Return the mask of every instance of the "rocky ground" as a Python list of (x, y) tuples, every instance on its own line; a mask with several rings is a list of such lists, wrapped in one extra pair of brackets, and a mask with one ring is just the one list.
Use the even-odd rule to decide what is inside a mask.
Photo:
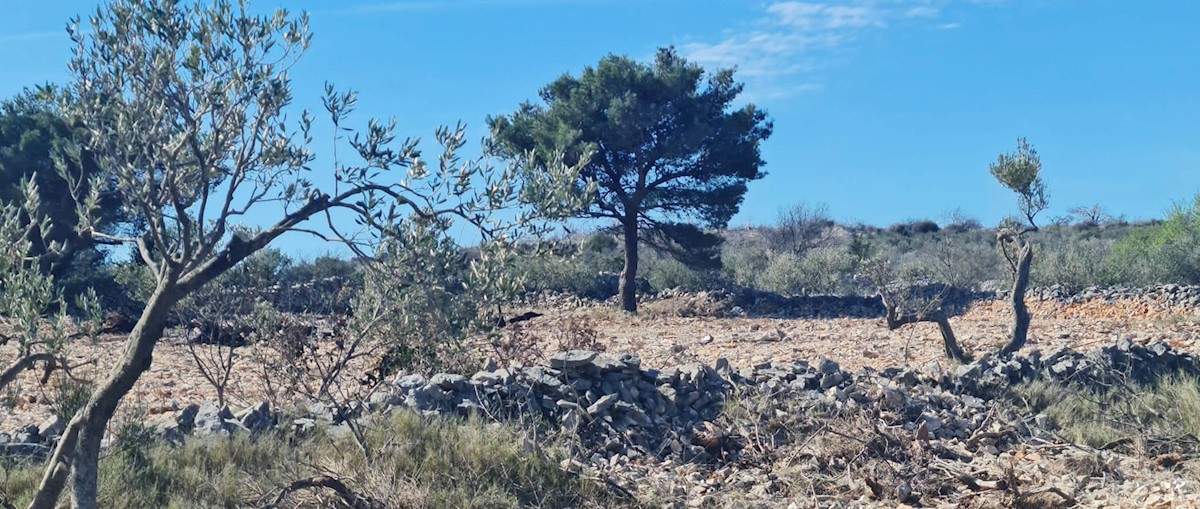
[[(562, 466), (656, 505), (683, 507), (939, 506), (946, 507), (1200, 507), (1200, 476), (1192, 453), (1090, 448), (1063, 439), (1045, 415), (1027, 415), (1003, 393), (1010, 384), (1033, 380), (1110, 382), (1109, 377), (1180, 371), (1194, 374), (1200, 309), (1188, 303), (1190, 293), (1159, 289), (1154, 292), (1100, 293), (1088, 299), (1063, 299), (1049, 293), (1030, 302), (1034, 317), (1030, 343), (1016, 358), (999, 360), (987, 355), (1006, 337), (1010, 318), (1002, 302), (986, 299), (967, 304), (952, 322), (965, 347), (978, 353), (976, 364), (955, 367), (943, 361), (937, 330), (920, 326), (888, 332), (872, 300), (823, 298), (792, 300), (720, 294), (669, 294), (645, 302), (641, 315), (627, 316), (602, 305), (564, 297), (542, 299), (530, 307), (542, 315), (510, 326), (509, 346), (475, 345), (500, 363), (473, 375), (403, 376), (391, 381), (370, 402), (370, 411), (407, 408), (432, 414), (474, 414), (540, 426), (569, 437), (577, 454)], [(309, 426), (335, 416), (319, 410), (287, 420), (262, 403), (261, 366), (245, 351), (230, 390), (230, 409), (212, 405), (215, 395), (182, 343), (169, 341), (160, 346), (152, 367), (127, 401), (138, 402), (167, 438), (178, 440), (188, 434), (238, 433), (274, 426)], [(53, 396), (29, 379), (5, 397), (6, 411), (0, 414), (0, 443), (46, 444), (58, 425), (51, 420)], [(106, 366), (119, 354), (120, 336), (106, 336), (98, 343), (72, 343), (71, 356)], [(517, 360), (534, 367), (507, 367)]]

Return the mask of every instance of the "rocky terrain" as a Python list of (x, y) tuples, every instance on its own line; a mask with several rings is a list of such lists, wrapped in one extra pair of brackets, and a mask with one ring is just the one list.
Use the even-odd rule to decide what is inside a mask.
[[(131, 400), (145, 403), (146, 419), (163, 439), (176, 442), (217, 435), (264, 432), (271, 429), (349, 431), (345, 419), (368, 424), (373, 416), (402, 410), (514, 422), (570, 446), (574, 452), (562, 469), (601, 480), (618, 492), (668, 507), (846, 507), (850, 506), (997, 507), (1200, 507), (1196, 437), (1178, 437), (1169, 443), (1137, 448), (1121, 443), (1090, 447), (1065, 438), (1051, 416), (1031, 412), (1012, 388), (1033, 382), (1097, 388), (1152, 382), (1163, 375), (1195, 377), (1200, 371), (1194, 342), (1200, 327), (1196, 288), (1164, 288), (1098, 292), (1084, 299), (1041, 290), (1030, 303), (1035, 317), (1029, 345), (1013, 358), (997, 358), (988, 354), (1005, 336), (1009, 320), (1002, 302), (968, 295), (952, 323), (978, 360), (960, 367), (943, 361), (935, 329), (885, 330), (876, 300), (832, 297), (785, 299), (774, 296), (667, 293), (645, 302), (642, 314), (628, 317), (595, 303), (562, 297), (542, 299), (536, 307), (542, 314), (512, 327), (512, 336), (531, 345), (523, 359), (496, 359), (474, 374), (403, 375), (393, 378), (352, 414), (312, 405), (274, 408), (258, 394), (251, 357), (241, 360), (228, 406), (219, 406), (180, 343), (164, 344)], [(0, 454), (10, 458), (45, 456), (63, 422), (51, 416), (46, 392), (32, 389), (31, 379), (9, 398), (9, 411), (0, 420)], [(73, 343), (73, 357), (116, 356), (116, 335), (97, 344)]]

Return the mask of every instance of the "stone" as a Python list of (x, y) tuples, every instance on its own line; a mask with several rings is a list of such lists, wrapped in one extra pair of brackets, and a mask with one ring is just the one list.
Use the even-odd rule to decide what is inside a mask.
[(39, 443), (43, 440), (39, 433), (38, 427), (34, 425), (26, 425), (16, 430), (12, 436), (12, 442), (20, 444), (31, 443)]
[(61, 435), (65, 428), (66, 423), (56, 415), (52, 415), (42, 422), (38, 427), (38, 435), (44, 439), (50, 439), (55, 438)]
[(247, 430), (254, 432), (262, 431), (271, 428), (274, 424), (274, 420), (271, 414), (269, 403), (264, 400), (257, 404), (243, 410), (234, 416), (235, 420), (243, 427)]
[(32, 460), (40, 462), (47, 459), (51, 451), (50, 447), (45, 445), (34, 443), (12, 443), (8, 444), (0, 444), (0, 458), (12, 458), (26, 460)]
[(426, 385), (427, 380), (424, 376), (417, 374), (410, 374), (399, 378), (396, 383), (403, 390), (408, 391)]
[(944, 426), (942, 418), (926, 413), (919, 417), (920, 422), (927, 428), (930, 433), (935, 433)]
[(554, 368), (559, 369), (572, 369), (591, 364), (598, 354), (594, 351), (580, 350), (569, 350), (571, 351), (560, 352), (554, 355), (549, 358), (549, 365)]
[(825, 374), (821, 377), (820, 386), (821, 390), (825, 390), (836, 386), (843, 381), (843, 375), (839, 372), (835, 371), (835, 372)]
[(578, 429), (582, 421), (580, 413), (573, 409), (571, 409), (564, 413), (562, 419), (562, 424), (564, 429), (573, 432)]
[(824, 374), (831, 374), (839, 371), (840, 367), (837, 363), (829, 359), (821, 359), (818, 364), (817, 369), (819, 373)]
[(453, 391), (465, 386), (466, 378), (461, 375), (441, 373), (432, 376), (429, 380), (429, 384), (437, 387), (445, 391)]
[(400, 396), (389, 391), (384, 390), (372, 394), (368, 397), (366, 403), (369, 410), (376, 411), (383, 410), (393, 406), (399, 406), (402, 402)]
[(181, 409), (176, 419), (176, 421), (180, 430), (185, 433), (190, 433), (194, 429), (195, 419), (200, 409), (199, 405), (192, 403)]
[(596, 416), (608, 411), (619, 399), (615, 394), (606, 394), (597, 400), (587, 408), (587, 412), (589, 415)]
[(235, 421), (234, 417), (227, 406), (218, 407), (214, 404), (210, 402), (206, 402), (199, 408), (194, 421), (193, 433), (200, 436), (228, 434), (231, 430), (227, 421)]

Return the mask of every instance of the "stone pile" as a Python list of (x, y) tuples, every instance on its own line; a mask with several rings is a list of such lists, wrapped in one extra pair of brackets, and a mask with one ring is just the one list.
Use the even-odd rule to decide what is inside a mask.
[[(386, 389), (371, 396), (360, 411), (384, 413), (406, 408), (428, 415), (477, 416), (530, 423), (577, 433), (586, 459), (595, 465), (616, 465), (641, 459), (704, 462), (727, 457), (737, 447), (712, 446), (712, 435), (720, 432), (723, 409), (737, 398), (765, 395), (778, 412), (795, 412), (798, 407), (814, 414), (863, 410), (909, 432), (926, 434), (932, 440), (959, 440), (970, 454), (1003, 452), (1010, 444), (1039, 434), (1050, 425), (1044, 416), (995, 415), (997, 408), (991, 400), (1011, 384), (1040, 378), (1064, 382), (1101, 383), (1116, 377), (1139, 382), (1167, 372), (1200, 373), (1195, 356), (1162, 344), (1140, 345), (1126, 341), (1086, 353), (1064, 350), (1009, 357), (985, 357), (974, 363), (947, 369), (935, 363), (919, 368), (864, 369), (852, 374), (828, 359), (812, 364), (804, 361), (774, 362), (738, 369), (720, 360), (714, 366), (694, 364), (664, 370), (644, 369), (635, 355), (623, 353), (609, 355), (586, 351), (570, 351), (554, 355), (546, 366), (486, 369), (468, 377), (452, 374), (398, 376)], [(277, 426), (305, 429), (321, 423), (337, 427), (344, 418), (358, 418), (315, 405), (302, 411), (299, 418), (283, 419), (264, 402), (237, 412), (209, 403), (182, 408), (172, 420), (158, 425), (165, 440), (179, 442), (189, 435), (203, 436), (261, 432)], [(0, 434), (0, 455), (44, 457), (64, 424), (55, 418), (39, 426), (28, 426), (14, 434)]]
[(1153, 302), (1176, 308), (1200, 307), (1200, 286), (1171, 284), (1139, 288), (1121, 287), (1088, 287), (1076, 292), (1072, 292), (1060, 285), (1032, 289), (1028, 294), (1029, 298), (1044, 301), (1054, 301), (1068, 304), (1072, 304), (1096, 300), (1112, 303), (1117, 301), (1136, 300)]

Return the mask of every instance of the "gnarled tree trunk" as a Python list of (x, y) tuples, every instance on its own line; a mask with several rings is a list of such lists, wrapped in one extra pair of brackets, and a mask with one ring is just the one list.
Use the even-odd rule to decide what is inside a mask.
[(123, 396), (127, 394), (141, 374), (150, 367), (154, 347), (162, 336), (170, 309), (183, 295), (172, 278), (160, 284), (150, 299), (138, 322), (127, 340), (123, 357), (105, 381), (95, 392), (84, 407), (77, 412), (64, 431), (52, 456), (38, 491), (30, 505), (30, 509), (50, 509), (55, 507), (69, 476), (72, 480), (72, 506), (77, 509), (91, 509), (96, 507), (98, 463), (101, 442), (108, 424)]
[(637, 287), (636, 280), (638, 268), (638, 229), (636, 219), (636, 213), (631, 213), (632, 220), (627, 220), (623, 227), (624, 256), (625, 260), (624, 268), (620, 275), (619, 286), (619, 292), (622, 308), (628, 312), (637, 312)]
[(1000, 354), (1010, 354), (1016, 352), (1025, 345), (1031, 320), (1031, 315), (1025, 303), (1025, 295), (1028, 288), (1033, 255), (1032, 246), (1022, 238), (1020, 233), (1012, 232), (1000, 233), (1001, 242), (1012, 242), (1016, 249), (1016, 258), (1013, 262), (1013, 285), (1010, 297), (1014, 315), (1014, 321), (1010, 341), (1001, 350)]
[(895, 330), (905, 325), (923, 322), (936, 323), (943, 338), (944, 350), (947, 357), (957, 362), (964, 363), (970, 360), (959, 345), (948, 319), (945, 313), (939, 309), (920, 313), (901, 313), (895, 305), (881, 292), (880, 296), (885, 308), (887, 326), (889, 330)]

